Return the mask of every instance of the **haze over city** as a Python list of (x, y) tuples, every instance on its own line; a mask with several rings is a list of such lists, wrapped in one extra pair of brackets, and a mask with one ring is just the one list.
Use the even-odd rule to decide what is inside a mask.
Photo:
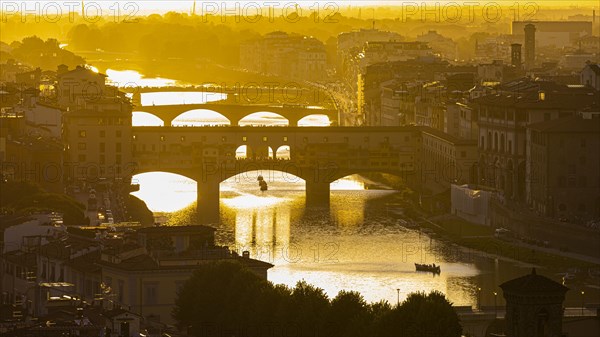
[(0, 1), (0, 336), (314, 336), (583, 337), (600, 336), (600, 1)]

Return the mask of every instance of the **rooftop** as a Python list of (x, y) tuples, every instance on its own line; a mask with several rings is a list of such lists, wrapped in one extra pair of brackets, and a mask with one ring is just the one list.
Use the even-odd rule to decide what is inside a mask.
[(580, 116), (571, 116), (528, 125), (528, 128), (539, 131), (558, 133), (596, 133), (600, 135), (600, 118), (585, 119)]
[(504, 292), (516, 292), (528, 294), (551, 293), (564, 293), (569, 290), (569, 289), (561, 284), (541, 275), (538, 275), (535, 268), (533, 268), (531, 273), (521, 277), (505, 282), (500, 285)]

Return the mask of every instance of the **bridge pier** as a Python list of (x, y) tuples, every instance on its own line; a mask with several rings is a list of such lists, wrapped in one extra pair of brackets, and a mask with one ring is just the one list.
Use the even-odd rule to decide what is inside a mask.
[(197, 212), (199, 224), (205, 224), (218, 223), (220, 219), (220, 183), (218, 179), (204, 179), (206, 180), (199, 179), (197, 183)]
[(306, 179), (306, 185), (305, 189), (306, 205), (308, 207), (324, 207), (329, 208), (330, 204), (330, 183), (326, 181), (317, 181), (310, 179)]

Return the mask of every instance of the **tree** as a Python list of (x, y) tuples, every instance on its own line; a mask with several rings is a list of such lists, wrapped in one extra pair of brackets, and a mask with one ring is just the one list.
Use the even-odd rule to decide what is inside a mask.
[(345, 291), (341, 290), (338, 294), (331, 302), (331, 307), (329, 319), (335, 329), (332, 335), (337, 336), (367, 336), (371, 329), (372, 320), (372, 316), (368, 305), (360, 293), (353, 291)]
[(322, 289), (300, 280), (292, 290), (282, 285), (275, 285), (261, 278), (237, 262), (226, 261), (207, 263), (199, 268), (180, 290), (176, 300), (173, 315), (181, 327), (187, 327), (193, 335), (213, 336), (234, 335), (262, 336), (267, 335), (318, 336), (386, 336), (420, 337), (424, 336), (459, 337), (462, 331), (458, 318), (451, 305), (440, 292), (433, 292), (428, 295), (421, 293), (412, 294), (400, 305), (392, 309), (390, 305), (384, 301), (368, 305), (360, 293), (349, 291), (342, 291), (330, 301)]

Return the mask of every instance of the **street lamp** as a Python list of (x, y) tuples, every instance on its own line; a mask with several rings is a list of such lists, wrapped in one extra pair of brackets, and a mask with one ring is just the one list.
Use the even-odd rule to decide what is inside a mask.
[(397, 306), (399, 306), (399, 295), (400, 289), (399, 288), (395, 289), (397, 290)]
[(478, 309), (481, 310), (481, 287), (478, 287)]
[(581, 294), (581, 299), (582, 303), (581, 310), (581, 314), (583, 317), (584, 313), (584, 295), (585, 293), (582, 289)]
[(495, 316), (495, 320), (497, 317), (497, 292), (495, 291), (493, 292), (494, 296), (494, 300)]

